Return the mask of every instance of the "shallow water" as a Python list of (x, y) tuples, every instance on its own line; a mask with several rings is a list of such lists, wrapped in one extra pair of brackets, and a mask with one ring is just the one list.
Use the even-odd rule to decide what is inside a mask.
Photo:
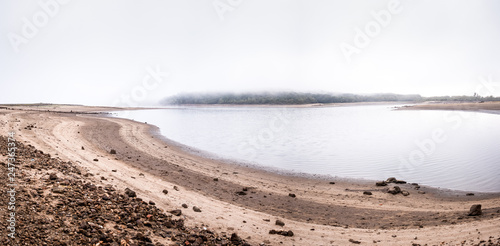
[(374, 180), (382, 180), (392, 176), (409, 181), (431, 186), (466, 191), (500, 192), (500, 115), (472, 112), (446, 111), (417, 111), (393, 110), (391, 105), (371, 105), (369, 106), (353, 106), (306, 108), (260, 107), (180, 107), (168, 109), (142, 110), (117, 112), (115, 116), (153, 124), (159, 127), (162, 135), (172, 140), (224, 158), (300, 173), (328, 175), (349, 178), (360, 178)]

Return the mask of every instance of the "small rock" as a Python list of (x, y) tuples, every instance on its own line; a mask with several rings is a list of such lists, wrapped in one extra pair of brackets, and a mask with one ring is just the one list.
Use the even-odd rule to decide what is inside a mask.
[(156, 205), (154, 201), (149, 201), (148, 203), (151, 205)]
[(180, 205), (184, 208), (188, 208), (188, 205), (184, 203), (185, 204)]
[(391, 177), (387, 179), (386, 182), (388, 183), (392, 183), (398, 180), (394, 177)]
[(182, 211), (180, 210), (172, 210), (168, 212), (172, 214), (174, 214), (172, 215), (178, 216), (182, 215)]
[(125, 189), (125, 194), (130, 197), (136, 197), (136, 192), (132, 190), (131, 190), (128, 188)]
[(55, 173), (51, 173), (50, 175), (49, 173), (49, 179), (52, 180), (57, 180), (58, 177), (57, 176)]
[(366, 195), (372, 195), (372, 192), (368, 191), (364, 191), (363, 194)]
[(466, 196), (474, 196), (476, 194), (472, 193), (466, 193)]
[(407, 196), (411, 194), (407, 191), (405, 190), (403, 190), (402, 192), (401, 190), (401, 194), (404, 196)]
[(290, 197), (295, 198), (297, 196), (295, 194), (291, 193), (289, 193), (289, 195)]
[(276, 220), (275, 225), (282, 226), (282, 227), (286, 224), (284, 222), (280, 220)]
[(92, 160), (96, 162), (99, 160), (96, 158), (94, 159)]
[(219, 181), (219, 179), (217, 178), (213, 178), (213, 181)]
[(195, 206), (193, 206), (193, 211), (196, 212), (201, 212), (201, 209)]
[(399, 186), (394, 186), (394, 187), (388, 190), (387, 192), (394, 195), (401, 193), (401, 190)]
[(426, 192), (424, 191), (418, 191), (419, 194), (426, 194)]
[(63, 194), (65, 191), (66, 190), (62, 187), (58, 187), (60, 186), (52, 188), (52, 192), (54, 193)]
[(236, 244), (240, 243), (241, 239), (236, 233), (232, 233), (230, 240), (232, 242)]
[(349, 242), (356, 244), (360, 244), (361, 242), (353, 239), (349, 239)]
[(172, 187), (175, 189), (173, 190), (179, 191), (179, 188), (176, 186)]
[(110, 150), (110, 154), (116, 154), (116, 150), (112, 149)]
[(85, 150), (85, 149), (82, 145), (81, 150)]
[(482, 208), (481, 204), (474, 204), (476, 205), (472, 205), (468, 214), (468, 216), (477, 216), (482, 215), (482, 211), (481, 206)]
[(333, 184), (332, 185), (336, 183), (334, 182), (329, 182), (329, 184)]
[(376, 186), (387, 186), (387, 182), (383, 181), (379, 181), (381, 182), (376, 182)]
[(243, 191), (240, 191), (236, 192), (236, 194), (241, 196), (246, 195), (247, 195), (247, 193)]
[(113, 172), (117, 172), (117, 170), (115, 169), (113, 170), (111, 171)]
[(164, 189), (162, 192), (165, 194), (168, 194), (168, 190)]

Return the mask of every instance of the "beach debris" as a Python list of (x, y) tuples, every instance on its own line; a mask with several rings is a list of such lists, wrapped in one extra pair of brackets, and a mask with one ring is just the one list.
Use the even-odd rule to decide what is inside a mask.
[(293, 193), (289, 193), (288, 196), (294, 198), (297, 196)]
[(182, 211), (179, 209), (175, 209), (177, 210), (172, 210), (168, 212), (176, 216), (181, 216), (182, 215)]
[(372, 192), (368, 191), (364, 191), (363, 194), (366, 195), (372, 195)]
[(282, 226), (282, 227), (286, 224), (284, 222), (280, 220), (276, 220), (275, 225)]
[(387, 186), (387, 182), (383, 181), (378, 181), (380, 182), (376, 182), (376, 186)]
[(164, 189), (162, 192), (165, 194), (168, 194), (168, 190)]
[(110, 154), (116, 154), (116, 150), (112, 149), (110, 150)]
[(195, 206), (193, 206), (193, 211), (196, 212), (202, 212), (201, 209)]
[(472, 205), (469, 211), (468, 216), (477, 216), (482, 215), (482, 207), (481, 209), (482, 205), (480, 204), (476, 204)]
[(275, 230), (273, 229), (269, 231), (269, 234), (276, 234), (284, 236), (291, 237), (294, 235), (293, 231), (290, 230), (286, 231), (282, 230)]
[(125, 189), (125, 194), (129, 197), (135, 197), (137, 196), (135, 191), (132, 190), (128, 188)]
[(354, 244), (361, 244), (361, 242), (353, 239), (349, 239), (349, 243), (350, 242)]

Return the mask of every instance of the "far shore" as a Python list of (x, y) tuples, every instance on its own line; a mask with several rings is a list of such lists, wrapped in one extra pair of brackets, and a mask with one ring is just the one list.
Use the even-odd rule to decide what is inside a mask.
[[(1, 135), (6, 136), (9, 130), (17, 131), (18, 139), (65, 161), (71, 161), (89, 173), (88, 179), (103, 185), (111, 185), (119, 190), (132, 189), (144, 200), (155, 201), (156, 206), (166, 211), (180, 210), (188, 226), (206, 227), (211, 230), (223, 233), (236, 233), (252, 245), (351, 245), (354, 240), (366, 244), (393, 245), (430, 244), (459, 244), (465, 241), (470, 245), (476, 245), (482, 240), (488, 241), (490, 237), (500, 238), (500, 193), (483, 194), (477, 193), (473, 195), (460, 192), (424, 187), (417, 188), (411, 184), (396, 184), (409, 192), (408, 196), (388, 194), (387, 189), (396, 185), (391, 183), (386, 186), (376, 186), (374, 182), (290, 176), (225, 162), (195, 155), (159, 136), (155, 126), (120, 118), (105, 117), (100, 114), (120, 110), (146, 109), (140, 108), (90, 107), (75, 105), (52, 105), (44, 107), (18, 106), (8, 106), (8, 110), (0, 106)], [(423, 103), (399, 108), (407, 110), (449, 110), (500, 111), (500, 102), (484, 103)], [(307, 107), (327, 107), (359, 105), (413, 104), (410, 102), (380, 102), (370, 103), (291, 105), (189, 105), (203, 107), (222, 106)], [(483, 216), (466, 216), (472, 204), (482, 204)], [(293, 230), (293, 236), (269, 234), (271, 230)], [(185, 208), (180, 204), (188, 204), (189, 208), (196, 206), (202, 209), (202, 213)], [(275, 224), (276, 219), (284, 222), (284, 226)], [(112, 148), (117, 154), (109, 154)], [(162, 190), (169, 190), (167, 195)]]

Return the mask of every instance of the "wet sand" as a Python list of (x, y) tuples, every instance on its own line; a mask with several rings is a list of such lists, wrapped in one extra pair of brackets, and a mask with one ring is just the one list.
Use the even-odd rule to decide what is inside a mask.
[[(18, 137), (27, 143), (62, 159), (71, 160), (94, 175), (95, 182), (114, 185), (122, 190), (127, 187), (135, 190), (140, 198), (155, 200), (157, 206), (165, 210), (182, 209), (187, 225), (208, 227), (212, 230), (231, 233), (236, 232), (252, 244), (287, 245), (350, 245), (349, 238), (367, 245), (376, 242), (381, 245), (439, 244), (443, 242), (457, 245), (465, 241), (470, 244), (500, 236), (500, 196), (496, 194), (477, 194), (467, 197), (465, 193), (422, 187), (417, 191), (412, 184), (397, 184), (403, 189), (409, 191), (409, 196), (387, 194), (386, 189), (393, 186), (377, 187), (373, 181), (355, 181), (282, 175), (264, 170), (233, 164), (195, 155), (158, 135), (158, 129), (148, 124), (87, 113), (111, 110), (107, 108), (72, 106), (65, 106), (34, 111), (27, 106), (14, 110), (0, 110), (0, 117), (3, 136), (11, 127), (18, 131)], [(475, 217), (466, 216), (472, 204), (483, 204), (483, 215)], [(268, 234), (273, 230), (293, 230), (294, 237)], [(201, 214), (181, 207), (182, 203), (202, 208)], [(277, 218), (286, 224), (282, 227), (274, 224)], [(36, 124), (37, 128), (23, 129), (28, 124)], [(111, 149), (116, 150), (116, 155), (108, 154)], [(363, 191), (370, 191), (373, 195), (364, 195)], [(169, 190), (168, 195), (161, 193), (165, 189)]]

